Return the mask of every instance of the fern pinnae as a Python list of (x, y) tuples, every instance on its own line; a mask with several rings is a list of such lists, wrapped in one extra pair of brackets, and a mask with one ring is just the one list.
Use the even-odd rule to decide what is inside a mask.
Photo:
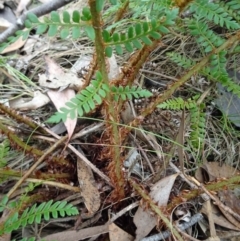
[(10, 148), (9, 145), (10, 144), (8, 140), (7, 139), (5, 140), (1, 143), (0, 144), (0, 167), (5, 167), (7, 164), (7, 159), (6, 159), (9, 153)]
[(225, 40), (220, 37), (217, 35), (211, 30), (210, 30), (208, 25), (204, 22), (200, 21), (199, 17), (195, 19), (193, 19), (188, 22), (188, 26), (192, 35), (196, 37), (196, 40), (200, 47), (204, 48), (204, 50), (206, 53), (210, 52), (216, 47), (218, 47), (223, 44)]
[(238, 23), (234, 20), (232, 18), (218, 2), (210, 2), (207, 0), (199, 0), (191, 3), (190, 10), (190, 11), (195, 13), (196, 14), (201, 18), (205, 18), (209, 20), (214, 22), (216, 25), (220, 25), (222, 27), (224, 26), (228, 28), (229, 29), (237, 29), (240, 27)]
[(172, 110), (176, 111), (185, 109), (189, 110), (190, 114), (190, 125), (191, 131), (189, 140), (191, 144), (191, 145), (194, 149), (198, 149), (202, 144), (204, 139), (205, 131), (205, 114), (203, 111), (204, 105), (198, 105), (197, 103), (198, 95), (197, 95), (193, 97), (193, 98), (185, 100), (180, 97), (176, 98), (170, 99), (164, 102), (157, 106), (159, 108)]
[(172, 52), (168, 53), (167, 55), (170, 59), (172, 61), (178, 65), (186, 69), (190, 68), (196, 64), (196, 62), (189, 59), (185, 56), (178, 53)]
[(10, 231), (16, 230), (20, 227), (24, 227), (28, 224), (32, 224), (33, 222), (40, 223), (41, 223), (42, 219), (45, 218), (43, 219), (47, 221), (50, 219), (50, 215), (53, 215), (54, 218), (58, 218), (58, 216), (64, 217), (67, 215), (69, 216), (78, 214), (78, 211), (76, 207), (75, 207), (71, 204), (67, 204), (67, 202), (65, 201), (58, 201), (54, 203), (53, 204), (53, 200), (49, 200), (51, 201), (41, 203), (40, 205), (34, 204), (31, 208), (27, 208), (19, 218), (18, 212), (16, 212), (8, 219), (6, 221), (4, 225), (4, 232), (7, 233), (12, 232)]

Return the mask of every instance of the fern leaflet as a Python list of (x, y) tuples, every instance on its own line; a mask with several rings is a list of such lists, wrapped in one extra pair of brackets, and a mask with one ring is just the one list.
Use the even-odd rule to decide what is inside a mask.
[(213, 47), (218, 47), (224, 43), (224, 39), (223, 39), (217, 35), (211, 30), (209, 28), (207, 24), (199, 19), (192, 19), (192, 20), (188, 22), (188, 26), (192, 35), (196, 37), (196, 40), (199, 45), (205, 49), (203, 50), (207, 53), (210, 52), (215, 48)]
[(197, 149), (202, 148), (205, 132), (205, 114), (203, 111), (204, 105), (198, 105), (197, 102), (198, 96), (194, 96), (192, 99), (184, 100), (182, 98), (178, 97), (179, 98), (170, 99), (164, 102), (157, 106), (159, 108), (165, 109), (176, 110), (188, 109), (190, 113), (190, 129), (191, 129), (189, 141), (191, 145), (194, 149)]
[(106, 92), (109, 92), (109, 89), (107, 85), (102, 83), (102, 76), (100, 72), (96, 72), (96, 80), (92, 80), (89, 86), (88, 86), (68, 102), (66, 103), (66, 107), (64, 107), (60, 108), (60, 111), (55, 113), (52, 117), (48, 119), (48, 122), (52, 122), (52, 123), (61, 121), (61, 120), (65, 122), (68, 117), (72, 119), (76, 118), (77, 114), (77, 112), (79, 116), (83, 116), (84, 113), (88, 113), (92, 110), (95, 109), (96, 104), (101, 104), (104, 97), (106, 97)]
[(8, 156), (10, 147), (9, 146), (9, 142), (8, 140), (4, 140), (1, 144), (0, 142), (0, 167), (5, 167), (7, 163), (6, 157)]
[(9, 233), (13, 231), (13, 230), (17, 230), (20, 227), (24, 227), (28, 224), (32, 224), (33, 222), (40, 223), (44, 217), (44, 220), (48, 221), (50, 218), (50, 214), (54, 218), (58, 218), (59, 216), (64, 217), (67, 215), (69, 216), (78, 214), (78, 210), (75, 206), (74, 208), (72, 204), (67, 204), (67, 202), (65, 201), (58, 201), (54, 203), (53, 204), (53, 200), (49, 200), (51, 201), (41, 203), (37, 208), (37, 204), (34, 204), (31, 208), (27, 208), (19, 218), (19, 213), (15, 212), (10, 218), (8, 218), (4, 224), (4, 230), (0, 230), (0, 233)]
[(209, 20), (214, 22), (216, 25), (220, 25), (221, 27), (225, 26), (229, 29), (239, 29), (240, 25), (234, 20), (232, 18), (225, 10), (226, 9), (222, 8), (220, 4), (216, 2), (210, 2), (207, 0), (198, 0), (191, 3), (190, 10), (191, 12), (195, 12), (200, 18), (205, 18)]

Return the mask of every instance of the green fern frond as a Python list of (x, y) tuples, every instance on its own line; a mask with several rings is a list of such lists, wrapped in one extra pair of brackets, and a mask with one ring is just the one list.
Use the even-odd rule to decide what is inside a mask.
[(176, 98), (170, 99), (164, 102), (157, 106), (159, 108), (164, 109), (177, 110), (190, 109), (196, 106), (196, 99), (200, 96), (195, 96), (191, 99), (185, 100), (180, 97)]
[(189, 140), (191, 145), (194, 149), (202, 149), (205, 135), (205, 129), (206, 115), (204, 111), (203, 110), (205, 106), (203, 104), (199, 105), (196, 105), (189, 109), (190, 113), (190, 125), (191, 131)]
[(149, 0), (145, 0), (133, 1), (131, 0), (129, 4), (129, 7), (133, 13), (133, 17), (141, 19), (141, 17), (152, 19), (153, 18), (159, 18), (166, 9), (172, 9), (170, 8), (174, 7), (174, 1), (168, 0), (155, 1)]
[(203, 74), (209, 78), (213, 79), (215, 82), (219, 82), (221, 85), (227, 89), (227, 91), (232, 92), (232, 93), (237, 95), (240, 99), (240, 88), (239, 84), (236, 83), (231, 79), (226, 71), (227, 70), (222, 69), (222, 71), (216, 70), (217, 69), (204, 68), (202, 71)]
[(152, 94), (150, 91), (149, 91), (145, 89), (141, 89), (140, 87), (135, 86), (129, 87), (131, 86), (122, 87), (124, 86), (117, 87), (113, 86), (111, 89), (112, 94), (113, 93), (115, 101), (118, 101), (120, 97), (123, 100), (127, 100), (127, 99), (131, 100), (133, 98), (143, 98), (143, 97), (147, 98), (153, 95)]
[(62, 120), (63, 121), (67, 121), (65, 120), (69, 117), (72, 119), (76, 118), (77, 114), (77, 112), (80, 117), (84, 115), (84, 113), (88, 113), (96, 107), (96, 104), (101, 104), (104, 97), (106, 97), (106, 92), (109, 92), (109, 89), (107, 85), (102, 83), (102, 76), (100, 72), (96, 72), (96, 80), (92, 80), (89, 85), (73, 98), (70, 101), (66, 103), (66, 107), (64, 107), (60, 108), (60, 112), (56, 112), (53, 116), (48, 119), (47, 122), (52, 123), (58, 122)]
[(17, 31), (16, 31), (15, 35), (8, 38), (7, 41), (4, 42), (0, 44), (0, 53), (7, 47), (17, 41), (18, 39), (22, 37), (22, 40), (26, 40), (28, 38), (30, 31), (31, 30), (19, 30)]
[(53, 218), (57, 218), (60, 216), (62, 217), (80, 214), (75, 206), (74, 208), (72, 204), (67, 204), (67, 202), (65, 201), (58, 201), (54, 203), (53, 204), (53, 200), (48, 201), (50, 202), (44, 202), (37, 206), (37, 204), (33, 205), (31, 208), (27, 208), (19, 218), (19, 216), (17, 212), (12, 215), (4, 224), (4, 230), (1, 230), (2, 233), (9, 233), (13, 231), (13, 230), (17, 230), (20, 227), (24, 227), (29, 224), (30, 224), (34, 223), (32, 222), (41, 223), (42, 219), (43, 219), (47, 221), (49, 220), (51, 215)]
[(196, 37), (196, 40), (200, 47), (204, 48), (204, 50), (206, 53), (210, 52), (216, 47), (218, 47), (223, 44), (225, 40), (220, 37), (217, 35), (211, 30), (210, 30), (208, 25), (204, 22), (199, 19), (193, 19), (189, 21), (188, 22), (188, 26), (192, 35)]
[[(29, 29), (36, 28), (36, 34), (42, 34), (47, 32), (50, 37), (54, 36), (60, 32), (60, 37), (63, 39), (67, 38), (70, 35), (72, 35), (72, 38), (75, 39), (79, 38), (81, 34), (81, 27), (85, 31), (88, 37), (92, 40), (95, 38), (95, 34), (94, 30), (92, 26), (88, 24), (92, 17), (89, 8), (85, 7), (82, 11), (82, 14), (79, 13), (79, 11), (74, 10), (71, 16), (68, 11), (64, 11), (61, 17), (58, 12), (54, 11), (51, 12), (50, 17), (45, 17), (43, 22), (39, 21), (38, 17), (34, 13), (29, 13), (25, 22), (25, 27)], [(85, 24), (81, 23), (85, 20)]]
[(190, 6), (190, 11), (193, 12), (199, 16), (199, 18), (204, 18), (214, 22), (216, 25), (220, 25), (221, 27), (225, 26), (226, 27), (230, 30), (231, 29), (239, 29), (240, 25), (234, 20), (233, 19), (230, 14), (224, 10), (218, 2), (210, 2), (207, 0), (196, 0), (198, 1), (193, 1)]
[(186, 69), (190, 68), (196, 64), (196, 62), (189, 59), (185, 56), (175, 52), (169, 52), (171, 53), (167, 53), (167, 55), (170, 59), (173, 62), (177, 64), (177, 65), (182, 67)]
[(211, 55), (210, 60), (210, 64), (211, 68), (215, 71), (224, 72), (222, 71), (226, 69), (227, 60), (226, 55), (227, 55), (227, 51), (222, 51), (217, 54), (215, 54)]
[(8, 156), (10, 147), (9, 146), (9, 142), (7, 139), (5, 140), (1, 143), (0, 144), (0, 167), (5, 167), (7, 163), (6, 157)]
[(221, 2), (219, 3), (224, 10), (229, 13), (230, 16), (235, 19), (239, 22), (240, 20), (240, 2), (237, 0), (233, 0), (225, 3)]
[(140, 23), (140, 22), (134, 25), (129, 27), (126, 32), (117, 33), (116, 31), (112, 36), (108, 30), (104, 30), (102, 34), (106, 47), (105, 51), (108, 57), (111, 57), (112, 50), (112, 46), (115, 46), (115, 49), (118, 55), (123, 53), (123, 45), (128, 52), (133, 52), (135, 48), (139, 49), (142, 48), (142, 43), (148, 45), (152, 44), (151, 38), (156, 39), (160, 39), (163, 34), (169, 33), (168, 27), (173, 25), (176, 18), (178, 14), (178, 10), (179, 9), (175, 8), (171, 10), (166, 10), (165, 15), (160, 22), (153, 19), (149, 22), (144, 22)]
[(205, 132), (205, 113), (203, 112), (204, 106), (205, 105), (198, 105), (196, 100), (200, 97), (197, 95), (193, 97), (193, 98), (185, 100), (180, 97), (167, 100), (156, 107), (163, 109), (175, 110), (181, 110), (185, 109), (189, 110), (190, 114), (190, 127), (191, 129), (190, 136), (189, 140), (191, 145), (194, 149), (202, 148)]

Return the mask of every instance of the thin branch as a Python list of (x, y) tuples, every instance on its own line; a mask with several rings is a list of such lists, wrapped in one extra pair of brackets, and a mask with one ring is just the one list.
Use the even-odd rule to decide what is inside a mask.
[(64, 6), (73, 1), (74, 0), (53, 0), (49, 2), (48, 2), (28, 11), (19, 17), (14, 25), (5, 30), (1, 35), (0, 33), (0, 43), (2, 43), (6, 41), (8, 37), (12, 36), (16, 31), (24, 28), (24, 23), (26, 19), (27, 14), (29, 13), (33, 13), (37, 16), (39, 17), (44, 15), (54, 10), (56, 10)]

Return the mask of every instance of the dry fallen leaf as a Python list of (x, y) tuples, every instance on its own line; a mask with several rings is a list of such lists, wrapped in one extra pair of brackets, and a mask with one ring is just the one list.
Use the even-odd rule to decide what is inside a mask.
[(129, 234), (123, 230), (113, 223), (112, 222), (109, 226), (109, 233), (110, 241), (132, 241), (133, 239), (133, 237)]
[(108, 232), (108, 224), (104, 224), (106, 225), (92, 227), (79, 230), (80, 231), (65, 231), (52, 234), (44, 237), (44, 240), (47, 241), (51, 241), (55, 240), (60, 241), (76, 241), (81, 240), (92, 237), (98, 235), (103, 234)]
[(78, 179), (81, 191), (82, 197), (83, 195), (85, 205), (88, 210), (90, 213), (94, 213), (97, 212), (101, 205), (100, 194), (96, 186), (97, 186), (95, 181), (94, 178), (91, 168), (87, 166), (84, 162), (79, 159), (77, 161), (77, 171)]
[(18, 37), (18, 40), (11, 44), (2, 51), (1, 54), (3, 54), (11, 52), (21, 48), (24, 44), (25, 44), (26, 40), (23, 40), (21, 36), (19, 39)]
[[(58, 111), (59, 111), (61, 107), (65, 106), (66, 102), (67, 102), (75, 96), (75, 94), (74, 90), (70, 89), (66, 89), (62, 91), (50, 90), (47, 93), (49, 97), (55, 106)], [(68, 133), (69, 139), (70, 139), (74, 131), (76, 125), (77, 119), (77, 110), (75, 113), (76, 118), (74, 119), (67, 118), (67, 119), (64, 123), (64, 124), (66, 127)]]
[[(134, 217), (134, 224), (135, 224), (137, 228), (136, 233), (136, 237), (135, 241), (136, 241), (140, 240), (148, 235), (151, 230), (155, 227), (157, 222), (157, 218), (151, 214), (149, 210), (145, 210), (141, 207), (139, 207)], [(178, 174), (173, 174), (175, 175), (168, 176), (162, 179), (156, 183), (154, 185), (151, 189), (150, 196), (159, 206), (163, 206), (167, 205), (170, 193), (172, 189), (172, 187)]]
[(20, 15), (23, 11), (27, 10), (27, 7), (31, 4), (32, 0), (20, 0), (20, 1), (17, 7), (16, 11), (16, 15), (19, 16), (20, 16)]
[(34, 93), (34, 97), (30, 101), (26, 101), (22, 98), (12, 99), (14, 100), (9, 100), (9, 104), (11, 108), (23, 110), (30, 110), (37, 109), (49, 103), (50, 101), (50, 100), (47, 95), (46, 95), (39, 91), (35, 91)]
[[(239, 229), (228, 221), (221, 213), (218, 208), (214, 205), (211, 205), (213, 219), (214, 223), (218, 225), (228, 229), (237, 230), (239, 231)], [(207, 214), (207, 203), (205, 202), (202, 207), (201, 212), (205, 214), (206, 216)]]
[(198, 169), (195, 175), (196, 179), (200, 182), (206, 182), (215, 180), (217, 178), (221, 178), (225, 177), (226, 178), (230, 177), (236, 173), (236, 169), (226, 164), (219, 165), (221, 164), (218, 162), (206, 162), (200, 167)]
[[(61, 107), (64, 107), (66, 103), (67, 102), (75, 96), (75, 94), (74, 90), (70, 89), (66, 89), (62, 91), (53, 90), (49, 90), (47, 93), (49, 97), (50, 98), (57, 109), (59, 111)], [(47, 69), (48, 75), (53, 77), (56, 76), (61, 76), (62, 80), (66, 78), (67, 78), (67, 76), (58, 64), (56, 64), (53, 60), (48, 57), (44, 57), (47, 65)], [(68, 132), (69, 139), (70, 139), (72, 135), (76, 125), (77, 119), (77, 109), (75, 113), (76, 118), (74, 119), (67, 118), (67, 119), (64, 123)]]

